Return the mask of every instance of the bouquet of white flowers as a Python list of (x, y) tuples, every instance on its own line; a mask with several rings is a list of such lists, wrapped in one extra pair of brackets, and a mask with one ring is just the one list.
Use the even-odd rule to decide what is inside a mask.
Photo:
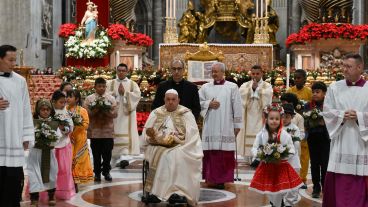
[(112, 103), (108, 100), (102, 97), (99, 97), (97, 98), (93, 101), (90, 103), (89, 108), (91, 110), (97, 109), (101, 111), (107, 111), (111, 110), (112, 107)]
[(282, 145), (278, 143), (268, 143), (264, 145), (260, 145), (258, 149), (257, 156), (260, 160), (265, 162), (268, 163), (276, 163), (285, 158), (290, 154), (289, 151), (289, 147), (285, 146), (287, 145)]
[(55, 116), (54, 114), (53, 120), (57, 121), (59, 124), (64, 126), (67, 127), (69, 126), (68, 117), (65, 116), (67, 115), (61, 114), (56, 114)]
[(305, 120), (305, 127), (308, 128), (314, 128), (320, 126), (323, 121), (323, 116), (321, 114), (322, 111), (321, 110), (317, 108), (314, 108), (311, 110), (303, 113), (303, 116)]
[(35, 133), (35, 145), (39, 148), (46, 148), (51, 147), (53, 143), (57, 142), (58, 138), (58, 137), (55, 130), (48, 124), (46, 122), (42, 122), (36, 126)]
[(83, 125), (83, 119), (81, 115), (76, 113), (69, 113), (72, 119), (74, 126), (79, 126)]
[(292, 129), (288, 128), (286, 130), (290, 135), (292, 137), (292, 141), (295, 142), (297, 141), (301, 141), (300, 137), (296, 136), (295, 135), (296, 129)]

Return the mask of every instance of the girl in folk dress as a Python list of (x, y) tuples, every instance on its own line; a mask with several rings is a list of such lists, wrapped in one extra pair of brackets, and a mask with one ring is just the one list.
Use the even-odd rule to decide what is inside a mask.
[(57, 159), (58, 165), (58, 171), (57, 178), (56, 191), (55, 195), (57, 199), (68, 200), (75, 195), (75, 192), (73, 179), (72, 172), (72, 148), (69, 136), (73, 129), (73, 122), (67, 111), (65, 107), (66, 99), (66, 95), (62, 91), (58, 90), (53, 93), (52, 98), (52, 103), (54, 107), (55, 111), (55, 115), (56, 119), (60, 121), (59, 125), (62, 135), (61, 139), (59, 141), (55, 146), (55, 154)]
[[(30, 149), (29, 154), (27, 161), (27, 170), (29, 178), (29, 187), (31, 203), (31, 206), (37, 206), (39, 198), (39, 192), (48, 190), (49, 202), (51, 205), (55, 204), (54, 196), (55, 190), (56, 179), (58, 167), (53, 147), (58, 138), (62, 136), (60, 131), (56, 124), (54, 138), (56, 137), (52, 143), (47, 143), (37, 138), (37, 131), (36, 134), (36, 138), (34, 147)], [(43, 99), (39, 99), (36, 104), (34, 116), (35, 122), (44, 123), (50, 126), (52, 125), (52, 119), (54, 112), (53, 108), (49, 100)], [(48, 136), (47, 139), (53, 139)]]
[[(303, 184), (299, 176), (287, 161), (288, 158), (284, 158), (278, 162), (267, 163), (261, 160), (261, 164), (258, 167), (251, 182), (249, 189), (264, 194), (266, 194), (270, 201), (272, 206), (281, 207), (283, 198), (287, 192), (297, 189)], [(256, 157), (260, 146), (264, 146), (268, 143), (276, 143), (286, 146), (289, 150), (289, 154), (294, 154), (295, 151), (291, 136), (287, 132), (283, 130), (282, 123), (283, 108), (277, 104), (266, 107), (264, 113), (266, 120), (265, 127), (257, 134), (256, 139), (253, 145), (252, 152)]]
[(87, 141), (87, 131), (89, 124), (89, 120), (88, 113), (81, 105), (81, 96), (78, 90), (67, 91), (67, 101), (68, 105), (67, 108), (69, 112), (73, 118), (74, 123), (74, 129), (71, 135), (71, 139), (73, 148), (73, 152), (72, 171), (75, 184), (77, 190), (77, 184), (86, 183), (93, 181), (93, 171), (89, 154), (89, 149)]

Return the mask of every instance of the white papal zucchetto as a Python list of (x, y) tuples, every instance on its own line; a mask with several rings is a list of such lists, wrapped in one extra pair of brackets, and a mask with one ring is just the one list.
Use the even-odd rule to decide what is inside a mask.
[(173, 94), (178, 95), (178, 92), (174, 89), (170, 89), (166, 91), (165, 95), (168, 94)]

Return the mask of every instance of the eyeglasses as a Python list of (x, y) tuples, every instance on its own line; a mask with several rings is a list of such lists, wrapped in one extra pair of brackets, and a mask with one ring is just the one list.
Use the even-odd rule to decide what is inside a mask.
[(171, 68), (171, 71), (174, 72), (179, 72), (184, 69), (179, 67), (176, 68), (175, 67)]

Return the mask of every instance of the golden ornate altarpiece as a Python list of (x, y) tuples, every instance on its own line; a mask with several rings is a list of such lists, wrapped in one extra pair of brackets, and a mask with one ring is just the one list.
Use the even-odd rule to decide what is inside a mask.
[[(273, 44), (208, 44), (208, 50), (214, 54), (221, 54), (219, 61), (224, 62), (228, 70), (243, 69), (250, 69), (253, 65), (257, 64), (261, 65), (264, 70), (271, 70), (273, 67)], [(173, 60), (177, 59), (184, 60), (188, 60), (187, 53), (195, 53), (199, 51), (200, 44), (181, 43), (181, 44), (159, 44), (160, 57), (159, 68), (168, 68)], [(209, 60), (214, 60), (208, 53)], [(206, 59), (197, 59), (199, 60), (206, 61)]]

